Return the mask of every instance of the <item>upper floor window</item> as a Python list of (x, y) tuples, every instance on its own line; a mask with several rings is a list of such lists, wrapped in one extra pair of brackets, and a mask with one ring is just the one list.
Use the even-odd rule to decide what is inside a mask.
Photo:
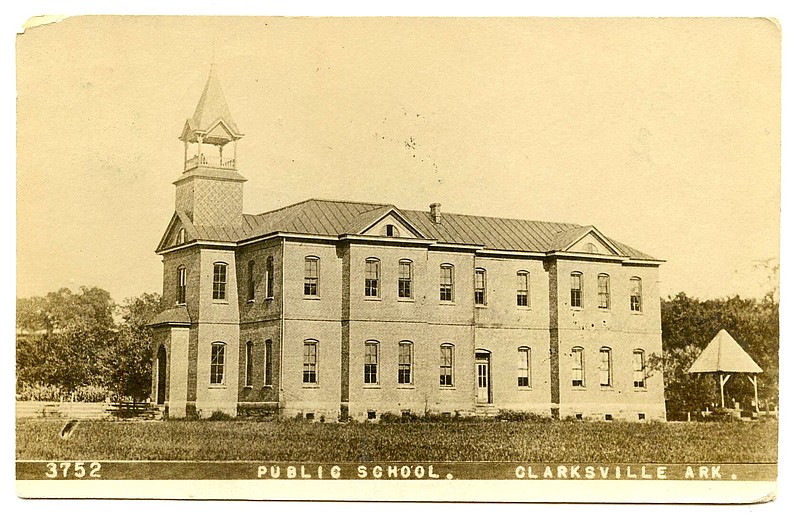
[(573, 347), (571, 352), (572, 356), (572, 387), (585, 387), (584, 351), (582, 347)]
[(185, 243), (187, 238), (186, 237), (186, 232), (185, 228), (181, 228), (178, 232), (176, 239), (176, 244), (179, 245)]
[(607, 347), (600, 348), (600, 385), (603, 387), (610, 387), (612, 384), (612, 353), (611, 348)]
[(454, 267), (451, 265), (440, 265), (440, 301), (452, 302), (454, 299)]
[(412, 384), (413, 346), (411, 342), (404, 341), (399, 343), (398, 358), (398, 384)]
[(247, 301), (254, 301), (255, 297), (255, 261), (251, 260), (248, 262), (247, 281)]
[(247, 341), (245, 348), (245, 386), (251, 387), (253, 382), (253, 361), (252, 354), (253, 344), (251, 341)]
[(597, 253), (598, 249), (594, 243), (588, 242), (590, 243), (586, 243), (585, 247), (585, 251), (592, 254)]
[(444, 344), (440, 346), (440, 386), (445, 387), (453, 387), (453, 346), (449, 344)]
[(314, 385), (318, 384), (318, 342), (315, 340), (307, 340), (304, 342), (303, 363), (303, 383)]
[(530, 387), (530, 349), (527, 347), (520, 347), (518, 350), (518, 387)]
[(274, 263), (273, 256), (269, 256), (267, 259), (266, 270), (266, 298), (274, 298)]
[(527, 307), (529, 303), (529, 276), (528, 272), (523, 271), (519, 271), (517, 274), (517, 306), (523, 307)]
[(409, 299), (413, 297), (412, 283), (413, 267), (413, 263), (409, 260), (400, 260), (399, 264), (398, 279), (398, 297), (401, 298)]
[(642, 310), (641, 300), (642, 294), (642, 283), (641, 278), (637, 277), (632, 277), (630, 280), (630, 308), (632, 312), (641, 312)]
[(582, 308), (582, 274), (579, 272), (572, 272), (570, 276), (571, 288), (570, 292), (571, 296), (571, 307), (576, 308)]
[(210, 384), (218, 385), (224, 383), (225, 359), (225, 343), (217, 342), (211, 344)]
[(305, 258), (304, 296), (319, 296), (319, 258), (309, 256)]
[(378, 384), (379, 349), (379, 343), (376, 341), (366, 341), (365, 346), (364, 375), (364, 384)]
[(375, 298), (379, 297), (380, 266), (380, 261), (374, 258), (366, 259), (365, 268), (365, 296)]
[(187, 287), (186, 268), (182, 266), (177, 269), (176, 297), (176, 304), (186, 304), (186, 285)]
[(390, 224), (387, 224), (385, 228), (386, 234), (386, 236), (390, 237), (395, 236), (395, 229), (394, 225)]
[(633, 353), (633, 360), (634, 388), (645, 388), (645, 355), (644, 351), (640, 349), (636, 349)]
[(273, 384), (273, 344), (271, 339), (267, 339), (265, 342), (264, 361), (264, 385), (269, 386)]
[(475, 305), (486, 305), (486, 272), (483, 268), (479, 268), (475, 270)]
[(610, 304), (610, 277), (606, 274), (599, 274), (597, 279), (598, 287), (598, 308), (604, 309), (608, 309)]
[(226, 299), (227, 269), (227, 264), (220, 262), (214, 263), (212, 294), (212, 298), (216, 300), (222, 300)]

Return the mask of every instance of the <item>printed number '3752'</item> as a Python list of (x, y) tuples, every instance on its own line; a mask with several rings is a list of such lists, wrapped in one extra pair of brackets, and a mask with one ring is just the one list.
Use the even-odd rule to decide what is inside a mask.
[(47, 465), (46, 477), (53, 479), (58, 478), (66, 479), (67, 478), (75, 478), (79, 479), (87, 477), (92, 478), (100, 478), (101, 463), (97, 462), (85, 462), (79, 461), (77, 462), (48, 462)]

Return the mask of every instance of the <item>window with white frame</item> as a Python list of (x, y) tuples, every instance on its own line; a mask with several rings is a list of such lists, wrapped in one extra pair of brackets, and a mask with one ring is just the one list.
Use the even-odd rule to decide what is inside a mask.
[(642, 312), (642, 282), (641, 278), (637, 277), (632, 277), (630, 280), (630, 308), (632, 312)]
[(525, 346), (518, 348), (518, 387), (530, 387), (530, 349)]
[(368, 258), (365, 263), (365, 297), (376, 298), (380, 295), (379, 287), (380, 283), (380, 260), (373, 258)]
[(572, 387), (585, 387), (584, 351), (583, 347), (573, 347), (571, 351), (572, 361)]
[(251, 387), (253, 382), (253, 344), (251, 341), (247, 341), (245, 348), (245, 386)]
[(183, 244), (186, 242), (187, 236), (185, 228), (181, 228), (178, 232), (176, 240), (176, 244), (179, 245)]
[(454, 267), (451, 265), (440, 265), (440, 301), (447, 302), (454, 302)]
[(186, 304), (186, 291), (187, 283), (186, 268), (182, 266), (177, 269), (176, 297), (176, 303), (180, 305)]
[(398, 384), (405, 385), (412, 383), (413, 353), (413, 346), (411, 342), (405, 341), (399, 342), (398, 357)]
[(479, 268), (475, 270), (475, 304), (483, 306), (487, 304), (486, 293), (486, 272), (484, 268)]
[(646, 378), (645, 373), (645, 355), (644, 351), (640, 349), (636, 349), (633, 353), (633, 373), (634, 383), (633, 381), (634, 388), (645, 388), (645, 382)]
[(582, 295), (582, 273), (578, 272), (572, 272), (570, 276), (571, 290), (570, 289), (571, 301), (571, 307), (576, 308), (581, 308), (583, 300)]
[(305, 257), (304, 280), (304, 296), (314, 297), (319, 296), (319, 258), (311, 256)]
[(447, 344), (440, 345), (440, 386), (445, 387), (451, 387), (454, 385), (453, 376), (453, 345)]
[(517, 307), (527, 307), (529, 304), (529, 276), (528, 272), (524, 271), (518, 271), (517, 274)]
[(608, 347), (602, 347), (600, 350), (600, 383), (601, 387), (612, 387), (612, 350)]
[(220, 385), (224, 383), (225, 359), (225, 343), (219, 342), (214, 342), (211, 346), (210, 379), (210, 383), (213, 385)]
[(398, 267), (398, 297), (402, 299), (411, 299), (413, 296), (413, 264), (411, 260), (400, 260)]
[(378, 385), (379, 348), (379, 343), (376, 341), (367, 341), (365, 344), (364, 371), (364, 383), (370, 385)]
[(213, 267), (213, 275), (212, 298), (215, 300), (222, 300), (226, 299), (227, 269), (227, 264), (222, 262), (216, 262)]
[(610, 305), (610, 279), (609, 275), (605, 274), (599, 274), (597, 278), (598, 288), (598, 308), (604, 309), (608, 309)]
[(303, 383), (309, 385), (314, 385), (318, 384), (318, 342), (315, 340), (307, 340), (304, 342), (303, 363)]

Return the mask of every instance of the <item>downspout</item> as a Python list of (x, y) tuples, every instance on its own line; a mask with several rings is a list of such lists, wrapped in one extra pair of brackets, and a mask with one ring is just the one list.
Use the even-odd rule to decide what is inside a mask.
[(279, 354), (279, 380), (278, 403), (278, 411), (279, 417), (281, 417), (285, 399), (284, 392), (284, 354), (285, 332), (285, 303), (286, 305), (285, 292), (285, 238), (281, 237), (281, 263), (280, 267), (281, 271), (280, 302), (280, 331)]

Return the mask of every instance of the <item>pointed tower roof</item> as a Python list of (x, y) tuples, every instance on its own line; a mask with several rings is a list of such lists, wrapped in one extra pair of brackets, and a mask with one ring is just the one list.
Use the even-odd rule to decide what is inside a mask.
[(689, 369), (688, 373), (718, 372), (739, 373), (759, 373), (763, 371), (726, 330), (722, 329), (707, 346)]
[(187, 120), (180, 139), (189, 142), (196, 142), (199, 136), (203, 137), (204, 142), (211, 144), (225, 144), (230, 141), (237, 140), (243, 136), (239, 131), (232, 117), (214, 69), (212, 64), (206, 84), (193, 116)]

